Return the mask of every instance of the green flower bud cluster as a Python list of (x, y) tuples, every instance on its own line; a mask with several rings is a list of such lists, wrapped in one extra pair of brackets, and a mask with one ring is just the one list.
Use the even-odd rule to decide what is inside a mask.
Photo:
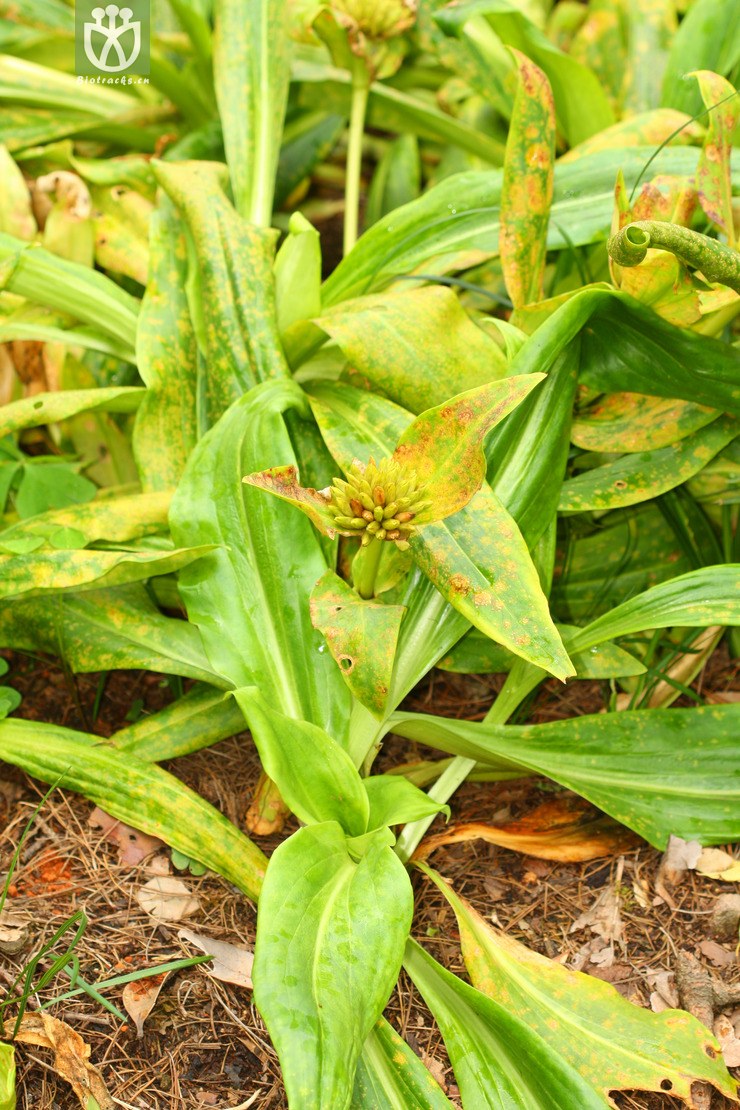
[(418, 514), (430, 507), (431, 502), (423, 500), (423, 490), (419, 488), (416, 472), (404, 470), (393, 458), (386, 458), (377, 463), (371, 458), (366, 467), (356, 461), (350, 469), (346, 480), (335, 478), (331, 487), (329, 507), (339, 532), (346, 536), (361, 538), (363, 546), (375, 540), (395, 542), (400, 549), (408, 548), (408, 537), (414, 530), (414, 521)]

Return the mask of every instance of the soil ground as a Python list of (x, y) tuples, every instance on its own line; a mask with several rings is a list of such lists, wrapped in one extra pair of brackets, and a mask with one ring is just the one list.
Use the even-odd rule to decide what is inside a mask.
[[(479, 840), (437, 848), (430, 861), (483, 915), (531, 948), (613, 983), (621, 993), (639, 1005), (649, 1005), (660, 972), (673, 974), (678, 952), (689, 951), (726, 984), (740, 983), (740, 967), (731, 941), (708, 947), (710, 918), (717, 896), (735, 888), (690, 872), (673, 891), (674, 908), (656, 896), (655, 883), (661, 854), (644, 844), (617, 857), (582, 863), (562, 863), (529, 857)], [(251, 1107), (280, 1110), (285, 1106), (277, 1059), (247, 990), (218, 982), (196, 967), (170, 974), (139, 1039), (132, 1021), (124, 1024), (84, 996), (60, 1003), (52, 1012), (73, 1026), (89, 1044), (117, 1106), (130, 1110), (160, 1110)], [(90, 982), (195, 953), (177, 937), (179, 924), (160, 925), (137, 904), (136, 893), (147, 879), (146, 865), (121, 866), (116, 848), (88, 824), (91, 804), (59, 789), (47, 801), (22, 852), (8, 904), (32, 919), (31, 947), (17, 956), (0, 956), (0, 985), (11, 982), (22, 962), (79, 907), (90, 921), (77, 950), (83, 976)], [(11, 655), (10, 681), (24, 696), (17, 715), (109, 735), (134, 714), (156, 711), (174, 696), (165, 678), (136, 672), (111, 674), (103, 684), (97, 675), (68, 677), (52, 662)], [(247, 733), (168, 766), (240, 826), (260, 770)], [(508, 822), (568, 793), (540, 779), (465, 785), (453, 800), (453, 821)], [(201, 908), (186, 924), (198, 932), (252, 949), (255, 929), (255, 907), (230, 885), (213, 876), (185, 877)], [(441, 1038), (429, 1012), (403, 975), (385, 1014), (439, 1079), (454, 1105), (461, 1104)], [(433, 672), (407, 701), (414, 709), (473, 719), (483, 717), (499, 680)], [(416, 874), (417, 908), (413, 933), (444, 965), (464, 976), (453, 913), (432, 883)], [(44, 1049), (19, 1047), (20, 1106), (25, 1110), (76, 1110), (78, 1103), (70, 1088), (56, 1077)], [(4, 764), (0, 768), (0, 871), (6, 868), (23, 826), (46, 789)], [(547, 683), (534, 706), (533, 719), (540, 721), (599, 711), (606, 695), (599, 682), (570, 684)], [(570, 927), (608, 887), (616, 888), (624, 929), (623, 940), (604, 956), (603, 941), (587, 928), (573, 933)], [(739, 690), (738, 667), (719, 651), (694, 687), (701, 692)], [(682, 1104), (667, 1096), (621, 1093), (615, 1099), (626, 1110), (665, 1110)], [(393, 764), (421, 757), (418, 746), (390, 737), (381, 759)], [(268, 854), (281, 838), (259, 841)], [(45, 999), (66, 989), (59, 982)], [(740, 1033), (739, 1007), (731, 1014)], [(120, 1006), (120, 987), (110, 998)], [(731, 1105), (715, 1098), (713, 1108)]]

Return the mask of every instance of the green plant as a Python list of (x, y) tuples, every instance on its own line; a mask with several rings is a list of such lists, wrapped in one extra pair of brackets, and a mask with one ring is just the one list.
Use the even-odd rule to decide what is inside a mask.
[[(405, 863), (465, 778), (541, 774), (574, 790), (660, 848), (672, 833), (716, 844), (738, 836), (736, 706), (663, 709), (738, 617), (737, 440), (740, 392), (729, 330), (740, 306), (733, 269), (731, 144), (739, 103), (725, 88), (737, 62), (700, 16), (712, 0), (697, 0), (676, 32), (654, 7), (632, 6), (622, 22), (598, 5), (557, 5), (539, 22), (505, 0), (408, 6), (371, 28), (356, 5), (332, 3), (303, 21), (276, 2), (215, 0), (212, 29), (207, 5), (172, 4), (182, 32), (155, 34), (150, 97), (95, 88), (82, 109), (74, 98), (67, 7), (51, 5), (42, 24), (23, 4), (0, 78), (0, 94), (14, 101), (3, 136), (13, 201), (3, 211), (0, 340), (62, 345), (63, 390), (15, 397), (0, 416), (9, 461), (26, 458), (30, 428), (47, 428), (46, 452), (80, 459), (104, 444), (117, 464), (92, 476), (98, 491), (88, 503), (6, 515), (0, 535), (0, 643), (59, 655), (71, 672), (141, 667), (196, 683), (162, 712), (133, 722), (103, 745), (92, 735), (15, 719), (0, 724), (0, 757), (50, 782), (64, 772), (64, 784), (233, 882), (259, 905), (254, 994), (279, 1054), (292, 1107), (426, 1108), (450, 1105), (417, 1058), (380, 1016), (403, 961), (438, 1020), (464, 1097), (472, 1106), (607, 1106), (610, 1090), (642, 1087), (690, 1099), (692, 1081), (735, 1095), (712, 1038), (690, 1017), (651, 1015), (519, 948), (480, 924), (453, 894), (473, 987), (453, 977), (408, 939), (414, 900)], [(304, 825), (267, 859), (249, 838), (157, 764), (239, 732), (248, 724), (265, 770), (260, 803), (277, 820), (287, 806)], [(404, 697), (433, 666), (507, 676), (484, 722), (472, 724), (399, 710)], [(35, 180), (63, 167), (93, 195), (94, 268), (68, 256), (75, 229), (36, 227), (21, 169)], [(632, 707), (545, 725), (526, 724), (527, 702), (547, 676), (608, 679)], [(312, 180), (342, 185), (345, 256), (321, 285), (322, 223), (334, 204), (310, 192)], [(398, 774), (372, 774), (377, 750), (396, 732), (443, 752), (438, 762)], [(363, 162), (375, 164), (369, 227), (355, 243)], [(583, 1029), (607, 1019), (620, 1055), (608, 1065)], [(615, 242), (649, 250), (641, 263), (604, 243)], [(348, 121), (345, 165), (336, 149)], [(643, 38), (655, 64), (640, 64)]]

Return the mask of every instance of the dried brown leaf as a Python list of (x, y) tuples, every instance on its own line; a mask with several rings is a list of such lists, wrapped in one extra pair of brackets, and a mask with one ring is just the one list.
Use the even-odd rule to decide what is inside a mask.
[(114, 1110), (114, 1103), (97, 1068), (89, 1062), (90, 1047), (72, 1028), (65, 1023), (44, 1012), (40, 1013), (26, 1013), (15, 1039), (19, 1043), (35, 1045), (51, 1049), (54, 1053), (53, 1067), (57, 1074), (71, 1085), (82, 1107), (86, 1109), (91, 1098), (96, 1100), (101, 1110)]
[(729, 951), (713, 940), (706, 939), (699, 942), (698, 947), (701, 953), (716, 967), (726, 967), (731, 965), (736, 962), (735, 954)]
[(102, 835), (118, 846), (120, 863), (125, 866), (136, 866), (164, 846), (164, 842), (160, 839), (144, 833), (114, 818), (98, 807), (95, 807), (90, 815), (88, 822), (91, 827), (101, 830)]
[(714, 1032), (721, 1046), (723, 1058), (727, 1067), (740, 1067), (740, 1039), (736, 1035), (734, 1027), (730, 1019), (724, 1015), (720, 1015), (714, 1023)]
[(246, 948), (205, 936), (184, 928), (178, 931), (178, 937), (194, 945), (214, 958), (210, 963), (201, 965), (203, 970), (217, 979), (250, 989), (252, 988), (251, 974), (254, 954)]
[(166, 876), (154, 876), (137, 892), (137, 900), (140, 906), (153, 917), (167, 921), (178, 921), (197, 912), (201, 905), (183, 881), (174, 877)]
[(134, 1021), (139, 1038), (143, 1036), (143, 1026), (146, 1019), (150, 1014), (169, 974), (163, 973), (125, 984), (122, 999), (125, 1010)]

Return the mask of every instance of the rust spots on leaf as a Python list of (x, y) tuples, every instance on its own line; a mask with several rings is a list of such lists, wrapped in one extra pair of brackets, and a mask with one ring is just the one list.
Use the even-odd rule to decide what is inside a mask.
[(528, 57), (512, 49), (519, 71), (519, 83), (515, 99), (505, 156), (501, 213), (500, 253), (507, 290), (515, 308), (541, 300), (546, 250), (547, 228), (552, 197), (555, 137), (555, 114), (551, 87), (545, 75)]
[(453, 593), (465, 596), (469, 594), (473, 588), (469, 579), (461, 573), (453, 573), (448, 580), (448, 588)]
[(310, 607), (312, 624), (325, 636), (327, 646), (352, 694), (378, 717), (385, 711), (395, 657), (396, 645), (400, 626), (405, 610), (402, 606), (384, 604), (380, 601), (364, 600), (346, 583), (331, 571), (327, 571), (318, 581), (311, 596)]
[(482, 445), (487, 432), (510, 412), (542, 379), (543, 375), (529, 374), (483, 385), (467, 391), (440, 406), (426, 410), (403, 433), (393, 455), (394, 460), (415, 472), (430, 504), (428, 511), (419, 513), (418, 524), (442, 520), (463, 508), (480, 488), (485, 477), (486, 463)]
[(337, 531), (333, 516), (329, 509), (329, 496), (310, 487), (301, 487), (299, 480), (299, 473), (294, 465), (273, 468), (249, 475), (242, 479), (244, 483), (272, 494), (300, 509), (323, 534), (333, 537)]
[(734, 131), (740, 121), (740, 97), (729, 81), (710, 70), (698, 70), (691, 75), (697, 79), (704, 104), (709, 109), (706, 138), (697, 169), (697, 185), (700, 203), (705, 213), (725, 234), (731, 247), (735, 247), (735, 234), (732, 206), (731, 156)]

